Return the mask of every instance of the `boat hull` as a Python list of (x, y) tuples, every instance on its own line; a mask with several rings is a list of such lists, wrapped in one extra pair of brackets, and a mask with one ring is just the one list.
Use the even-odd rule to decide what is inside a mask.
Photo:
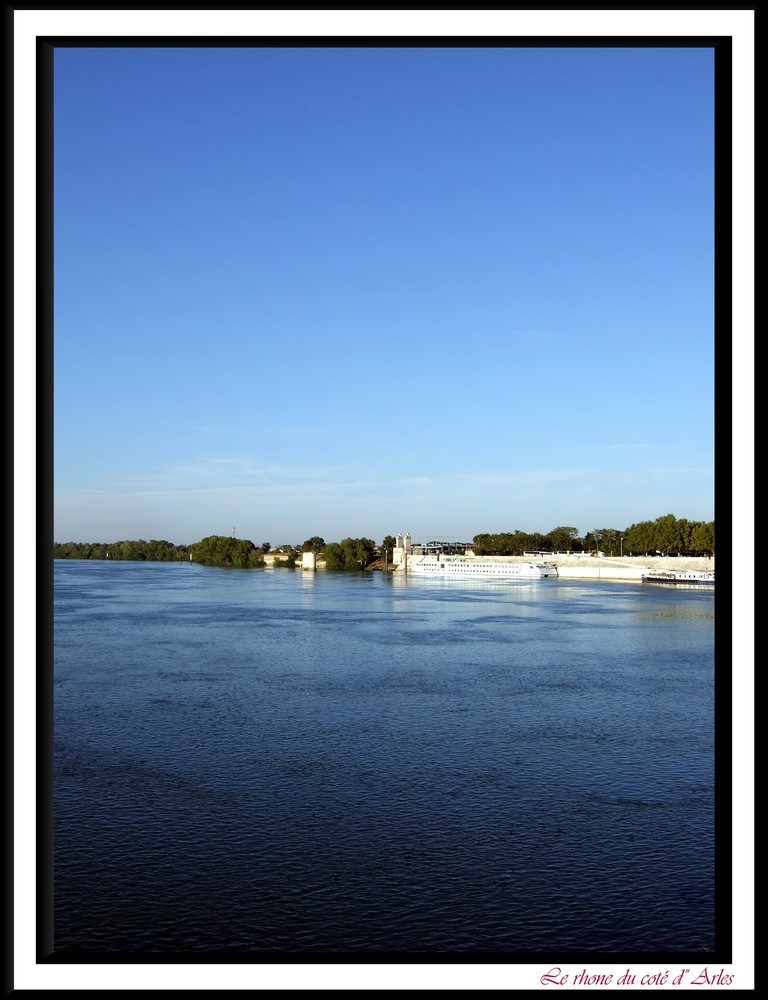
[(665, 572), (661, 571), (642, 575), (642, 581), (646, 583), (676, 586), (704, 586), (714, 587), (714, 572)]
[(407, 572), (414, 575), (443, 578), (510, 579), (536, 579), (557, 578), (559, 574), (555, 565), (546, 563), (508, 563), (492, 560), (426, 556), (421, 558), (416, 557), (408, 563)]

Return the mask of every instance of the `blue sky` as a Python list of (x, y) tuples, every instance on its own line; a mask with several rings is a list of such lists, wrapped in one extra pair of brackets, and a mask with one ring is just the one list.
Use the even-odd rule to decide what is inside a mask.
[(181, 544), (235, 531), (259, 544), (391, 534), (467, 537), (486, 531), (617, 528), (670, 513), (696, 520), (714, 520), (713, 265), (713, 52), (707, 48), (438, 48), (56, 48), (55, 58), (54, 540), (162, 538)]

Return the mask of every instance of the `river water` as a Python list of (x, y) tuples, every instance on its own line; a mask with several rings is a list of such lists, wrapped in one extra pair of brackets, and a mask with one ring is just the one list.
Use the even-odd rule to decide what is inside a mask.
[(552, 580), (472, 583), (365, 574), (222, 570), (181, 563), (57, 561), (54, 565), (54, 949), (60, 953), (211, 953), (259, 955), (685, 953), (715, 948), (713, 764), (714, 593), (617, 582)]

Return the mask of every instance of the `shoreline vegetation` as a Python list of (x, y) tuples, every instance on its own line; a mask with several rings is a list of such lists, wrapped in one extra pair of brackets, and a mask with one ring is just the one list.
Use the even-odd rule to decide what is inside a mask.
[[(248, 539), (233, 536), (211, 535), (189, 545), (177, 545), (166, 540), (134, 540), (111, 542), (55, 542), (53, 548), (54, 559), (185, 562), (228, 568), (298, 568), (304, 552), (315, 553), (318, 568), (334, 571), (395, 570), (391, 556), (397, 540), (389, 534), (379, 544), (368, 538), (346, 538), (339, 542), (326, 543), (320, 536), (313, 536), (300, 545), (284, 544), (273, 548), (267, 541), (258, 546)], [(679, 566), (682, 559), (711, 561), (714, 557), (714, 522), (695, 522), (669, 514), (652, 521), (639, 522), (624, 529), (595, 529), (581, 538), (574, 527), (558, 527), (545, 534), (524, 532), (482, 533), (456, 544), (466, 544), (475, 556), (521, 557), (533, 551), (543, 559), (550, 553), (567, 559), (569, 564), (575, 566), (574, 560), (595, 558), (631, 561), (640, 556), (645, 560), (671, 559)], [(425, 543), (433, 548), (439, 541), (429, 540)]]

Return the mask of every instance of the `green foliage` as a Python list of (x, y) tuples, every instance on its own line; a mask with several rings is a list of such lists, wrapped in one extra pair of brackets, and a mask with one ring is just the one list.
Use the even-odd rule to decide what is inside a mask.
[[(521, 555), (526, 551), (566, 551), (598, 549), (609, 554), (642, 555), (656, 553), (712, 557), (715, 552), (714, 522), (697, 522), (667, 514), (654, 520), (634, 523), (622, 532), (613, 528), (594, 529), (580, 540), (576, 528), (560, 526), (546, 534), (521, 532), (480, 534), (474, 536), (473, 547), (477, 555)], [(203, 565), (249, 568), (264, 566), (264, 554), (272, 548), (267, 542), (257, 548), (250, 540), (211, 535), (190, 546), (177, 546), (165, 540), (127, 540), (110, 543), (76, 542), (54, 543), (53, 550), (54, 559), (106, 559), (122, 561), (189, 561), (190, 551), (194, 561)], [(364, 569), (374, 559), (377, 547), (372, 540), (365, 538), (348, 538), (327, 545), (320, 536), (313, 536), (301, 545), (301, 551), (312, 551), (324, 558), (327, 569), (351, 571)], [(274, 550), (282, 556), (274, 562), (275, 566), (294, 567), (298, 551), (293, 545), (283, 545)], [(391, 551), (395, 546), (395, 537), (387, 535), (379, 548)]]
[(547, 536), (541, 533), (535, 532), (527, 535), (527, 544), (526, 549), (529, 551), (550, 551), (551, 542)]
[(708, 555), (714, 554), (715, 545), (714, 542), (714, 522), (688, 522), (689, 540), (689, 549), (695, 553), (704, 553)]
[(517, 556), (522, 555), (525, 551), (535, 548), (530, 542), (530, 535), (520, 531), (511, 533), (476, 534), (473, 539), (473, 550), (478, 555), (500, 555)]
[(603, 552), (607, 555), (619, 555), (622, 551), (622, 544), (623, 533), (617, 529), (609, 528), (601, 528), (587, 533), (583, 541), (583, 548), (587, 551), (599, 551)]
[(393, 550), (396, 546), (396, 539), (393, 535), (388, 535), (384, 537), (380, 547), (381, 551), (387, 550), (391, 554)]
[(312, 536), (303, 543), (301, 547), (301, 552), (313, 552), (318, 555), (324, 551), (326, 544), (322, 537), (318, 536)]
[(345, 562), (344, 553), (340, 544), (335, 542), (327, 544), (323, 552), (323, 558), (325, 562), (326, 569), (334, 571), (346, 569)]
[(602, 550), (609, 555), (619, 555), (623, 545), (622, 540), (623, 534), (620, 530), (613, 528), (603, 528), (599, 530)]
[(631, 525), (622, 532), (615, 528), (601, 528), (588, 532), (582, 540), (574, 527), (557, 527), (544, 536), (538, 533), (527, 534), (523, 532), (484, 534), (475, 535), (473, 540), (474, 550), (478, 555), (521, 555), (526, 551), (604, 551), (607, 555), (632, 554), (637, 555), (658, 553), (681, 555), (714, 555), (714, 523), (693, 522), (668, 514), (653, 520)]
[(84, 543), (70, 542), (54, 544), (54, 559), (101, 559), (140, 561), (172, 561), (189, 560), (189, 550), (188, 546), (177, 546), (165, 540), (153, 540), (147, 541), (141, 539), (132, 541), (122, 541), (111, 543)]
[(550, 544), (547, 550), (552, 551), (565, 552), (583, 548), (578, 540), (578, 531), (575, 527), (567, 526), (560, 526), (548, 532), (547, 537)]
[(661, 553), (665, 554), (713, 556), (715, 552), (714, 522), (693, 522), (686, 519), (677, 519), (673, 514), (667, 514), (652, 521), (646, 521), (631, 525), (625, 532), (623, 547), (624, 552), (637, 555)]
[(323, 552), (326, 568), (330, 570), (361, 571), (375, 558), (376, 544), (369, 538), (345, 538), (339, 543), (331, 543), (326, 546)]
[(125, 541), (121, 543), (123, 553), (122, 558), (129, 561), (135, 561), (146, 560), (146, 548), (147, 544), (142, 538), (138, 541)]
[(205, 538), (191, 546), (192, 557), (195, 562), (204, 565), (232, 568), (251, 568), (264, 565), (263, 557), (252, 541), (228, 536), (213, 535)]

